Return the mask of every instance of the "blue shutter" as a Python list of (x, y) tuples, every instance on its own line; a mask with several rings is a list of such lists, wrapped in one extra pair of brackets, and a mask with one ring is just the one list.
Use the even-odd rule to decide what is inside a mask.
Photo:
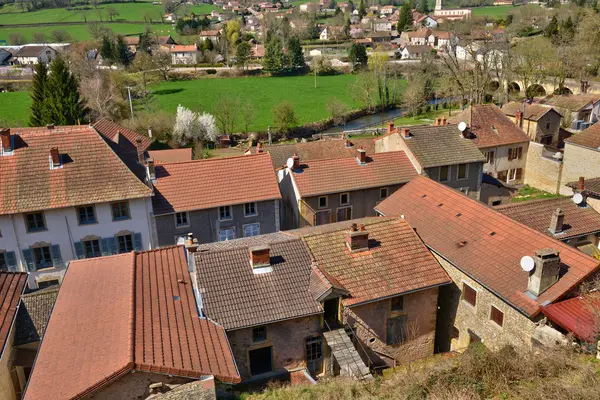
[(75, 242), (74, 245), (76, 255), (77, 259), (83, 259), (85, 258), (83, 246), (82, 242)]
[(115, 237), (110, 237), (112, 238), (107, 238), (107, 242), (109, 243), (110, 249), (112, 254), (118, 254), (118, 250), (117, 241)]
[(18, 270), (16, 259), (16, 255), (14, 251), (10, 251), (3, 254), (5, 255), (5, 259), (8, 267), (8, 271), (17, 272)]
[(100, 241), (101, 248), (101, 252), (102, 256), (106, 256), (111, 255), (111, 252), (109, 240), (112, 238), (102, 238)]
[(34, 265), (32, 252), (33, 251), (29, 248), (22, 250), (23, 257), (25, 261), (28, 271), (32, 272), (36, 270)]
[(136, 251), (141, 251), (143, 250), (142, 239), (142, 234), (140, 233), (136, 233), (133, 235), (134, 243), (134, 247)]
[(60, 268), (63, 267), (63, 263), (60, 250), (60, 246), (58, 245), (52, 245), (51, 248), (51, 254), (53, 266), (56, 268)]

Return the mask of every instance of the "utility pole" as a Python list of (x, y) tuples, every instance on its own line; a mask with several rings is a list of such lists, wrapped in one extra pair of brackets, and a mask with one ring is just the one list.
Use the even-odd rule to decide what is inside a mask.
[(131, 92), (131, 88), (133, 87), (128, 86), (126, 87), (128, 91), (128, 96), (130, 108), (131, 118), (133, 122), (134, 119), (134, 115), (132, 101)]

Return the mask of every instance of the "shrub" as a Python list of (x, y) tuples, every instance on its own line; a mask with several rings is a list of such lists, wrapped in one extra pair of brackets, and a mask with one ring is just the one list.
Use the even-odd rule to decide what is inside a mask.
[(214, 75), (217, 74), (217, 70), (215, 69), (208, 69), (207, 68), (206, 73), (210, 75)]

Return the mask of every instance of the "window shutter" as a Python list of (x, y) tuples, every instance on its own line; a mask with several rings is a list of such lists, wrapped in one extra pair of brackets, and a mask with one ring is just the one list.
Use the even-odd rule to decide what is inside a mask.
[(111, 238), (102, 238), (100, 241), (101, 248), (101, 252), (102, 256), (106, 256), (111, 255), (110, 245), (109, 240)]
[(24, 259), (28, 270), (31, 272), (35, 271), (35, 267), (33, 261), (33, 257), (31, 248), (27, 248), (29, 249), (23, 249), (22, 251), (23, 257)]
[(51, 248), (51, 255), (54, 268), (58, 268), (63, 267), (63, 263), (60, 250), (60, 246), (58, 245), (52, 245)]
[(83, 246), (82, 242), (75, 242), (74, 245), (76, 255), (77, 259), (83, 259), (85, 258)]
[(6, 262), (8, 267), (8, 271), (15, 272), (19, 271), (18, 270), (16, 259), (16, 255), (14, 251), (9, 251), (4, 254)]
[(141, 251), (143, 250), (142, 239), (142, 234), (140, 233), (136, 233), (132, 236), (134, 236), (134, 247), (136, 251)]
[(118, 250), (116, 238), (115, 237), (111, 237), (106, 239), (110, 247), (111, 254), (118, 254)]
[(523, 176), (522, 171), (523, 171), (522, 168), (517, 168), (516, 173), (516, 180), (521, 180), (522, 178), (522, 174)]
[(521, 147), (519, 147), (517, 153), (517, 159), (519, 159), (519, 161), (522, 157), (522, 152), (523, 148)]

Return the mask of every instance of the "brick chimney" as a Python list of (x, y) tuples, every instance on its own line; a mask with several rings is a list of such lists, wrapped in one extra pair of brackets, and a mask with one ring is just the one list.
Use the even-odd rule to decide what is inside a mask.
[(394, 123), (392, 122), (388, 122), (387, 133), (388, 134), (390, 134), (394, 129)]
[(580, 192), (584, 191), (585, 189), (585, 178), (582, 176), (580, 176), (578, 182), (578, 188)]
[(528, 290), (530, 293), (537, 297), (548, 289), (558, 281), (561, 261), (560, 263), (559, 251), (549, 248), (536, 251), (533, 258), (535, 263), (534, 269), (529, 273)]
[(148, 177), (152, 182), (156, 182), (155, 166), (153, 158), (148, 158), (147, 161), (147, 167)]
[(145, 165), (145, 158), (144, 151), (142, 143), (142, 139), (139, 137), (137, 137), (136, 140), (136, 148), (138, 157), (138, 161), (141, 165)]
[(300, 169), (300, 157), (296, 154), (298, 153), (294, 153), (292, 157), (293, 163), (293, 170), (297, 170)]
[(249, 251), (250, 257), (250, 263), (253, 269), (253, 272), (257, 274), (259, 273), (263, 273), (272, 271), (272, 268), (270, 260), (270, 245), (260, 245), (258, 246), (250, 247)]
[(263, 147), (261, 142), (258, 142), (256, 148), (257, 153), (262, 153), (263, 151)]
[(366, 162), (366, 150), (365, 150), (361, 147), (360, 146), (357, 150), (357, 156), (356, 156), (360, 164), (365, 164)]
[(346, 139), (345, 142), (345, 147), (348, 148), (352, 148), (352, 146), (353, 146), (351, 141), (348, 139)]
[(346, 244), (348, 248), (351, 252), (358, 252), (365, 251), (369, 249), (368, 240), (369, 235), (367, 230), (365, 228), (364, 223), (359, 226), (355, 223), (353, 223), (346, 239)]
[(409, 139), (410, 137), (410, 133), (409, 128), (402, 128), (401, 131), (401, 136), (405, 139)]
[(562, 232), (564, 223), (564, 212), (559, 208), (557, 208), (552, 215), (549, 230), (552, 234), (556, 234)]
[(447, 124), (447, 120), (445, 116), (443, 116), (441, 120), (441, 126), (445, 126)]
[(435, 126), (440, 126), (440, 122), (441, 120), (440, 118), (436, 118), (435, 121), (434, 127)]
[(55, 168), (59, 167), (61, 165), (59, 151), (57, 147), (52, 147), (50, 150), (50, 155), (52, 163), (52, 167)]
[(523, 115), (521, 111), (522, 110), (517, 110), (515, 114), (515, 116), (516, 124), (520, 127), (524, 126), (523, 125)]
[(4, 128), (5, 129), (0, 129), (0, 145), (3, 151), (11, 151), (11, 140), (10, 129)]
[(185, 247), (187, 251), (191, 253), (195, 253), (199, 247), (197, 239), (193, 238), (193, 233), (188, 233), (187, 237), (185, 241)]

